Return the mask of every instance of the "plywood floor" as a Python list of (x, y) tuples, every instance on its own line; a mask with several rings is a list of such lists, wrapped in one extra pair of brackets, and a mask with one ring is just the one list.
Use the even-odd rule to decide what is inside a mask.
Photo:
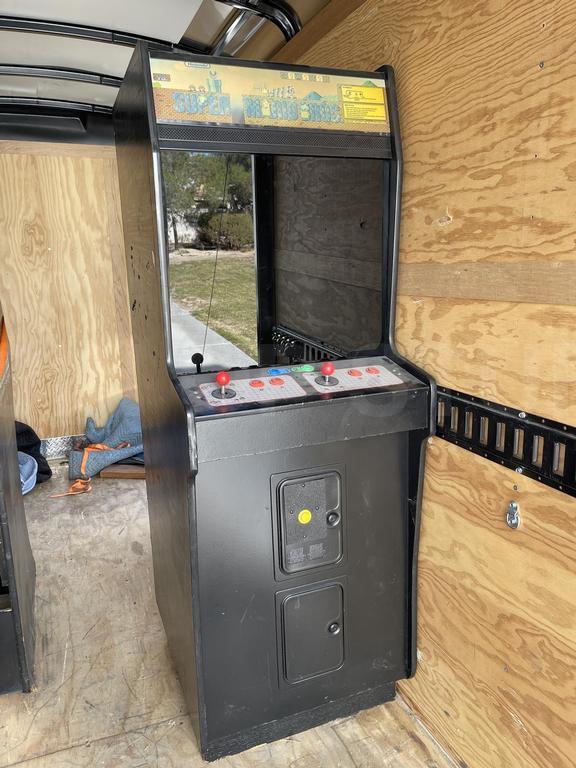
[[(53, 500), (50, 495), (66, 487), (65, 469), (59, 468), (57, 477), (27, 496), (27, 512), (32, 543), (37, 563), (37, 689), (29, 695), (13, 694), (0, 697), (0, 767), (18, 765), (22, 768), (118, 768), (165, 768), (202, 766), (186, 712), (181, 691), (167, 652), (166, 641), (153, 596), (145, 490), (143, 481), (97, 480), (92, 494)], [(420, 727), (397, 701), (215, 763), (228, 768), (447, 768), (451, 765)]]

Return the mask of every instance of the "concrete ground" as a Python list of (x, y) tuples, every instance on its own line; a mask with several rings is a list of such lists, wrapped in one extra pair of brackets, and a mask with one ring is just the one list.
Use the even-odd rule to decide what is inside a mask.
[(178, 370), (187, 370), (192, 369), (191, 356), (196, 352), (200, 352), (204, 349), (204, 364), (207, 369), (245, 367), (256, 364), (254, 360), (222, 336), (210, 328), (206, 335), (206, 343), (204, 347), (205, 325), (186, 311), (175, 301), (171, 299), (171, 310), (174, 362)]

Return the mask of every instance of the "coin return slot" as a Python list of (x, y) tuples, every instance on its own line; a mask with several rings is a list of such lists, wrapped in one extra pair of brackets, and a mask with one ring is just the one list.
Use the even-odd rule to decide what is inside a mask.
[(553, 458), (553, 462), (552, 469), (553, 473), (558, 475), (563, 476), (565, 468), (566, 448), (566, 444), (564, 443), (555, 442), (554, 445)]
[(465, 437), (470, 440), (472, 439), (474, 422), (474, 415), (472, 411), (466, 411), (465, 416)]
[(519, 428), (515, 428), (514, 431), (513, 454), (514, 458), (518, 459), (522, 459), (524, 453), (524, 449), (525, 435), (524, 430)]
[(486, 446), (488, 442), (489, 421), (487, 417), (481, 415), (480, 422), (480, 428), (479, 441), (481, 445)]
[(537, 435), (533, 437), (532, 454), (531, 460), (532, 464), (537, 467), (542, 467), (544, 448), (544, 439), (542, 435)]
[(450, 427), (451, 431), (456, 432), (458, 431), (459, 416), (459, 412), (458, 407), (452, 406), (450, 410)]
[(505, 447), (506, 431), (506, 424), (502, 422), (498, 422), (496, 428), (496, 440), (495, 447), (497, 451), (503, 452)]

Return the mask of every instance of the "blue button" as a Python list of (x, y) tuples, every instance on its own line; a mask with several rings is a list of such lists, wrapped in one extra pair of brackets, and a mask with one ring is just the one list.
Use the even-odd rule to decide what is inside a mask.
[(267, 374), (271, 376), (274, 376), (286, 374), (290, 373), (288, 368), (270, 368), (267, 370)]

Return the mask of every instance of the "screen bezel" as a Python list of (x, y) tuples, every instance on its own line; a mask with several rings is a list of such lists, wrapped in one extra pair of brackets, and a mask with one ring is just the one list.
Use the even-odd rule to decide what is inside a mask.
[(225, 57), (215, 57), (200, 54), (196, 55), (148, 49), (148, 71), (149, 81), (152, 86), (151, 59), (177, 61), (195, 61), (219, 66), (229, 66), (303, 73), (377, 79), (385, 82), (385, 103), (389, 131), (363, 131), (347, 129), (311, 128), (303, 126), (291, 126), (261, 125), (185, 120), (178, 121), (159, 120), (156, 116), (155, 104), (152, 97), (151, 104), (156, 125), (201, 127), (250, 131), (306, 132), (313, 135), (343, 135), (379, 138), (392, 136), (394, 121), (390, 101), (388, 72), (386, 67), (375, 71), (363, 71), (268, 62), (239, 60)]

